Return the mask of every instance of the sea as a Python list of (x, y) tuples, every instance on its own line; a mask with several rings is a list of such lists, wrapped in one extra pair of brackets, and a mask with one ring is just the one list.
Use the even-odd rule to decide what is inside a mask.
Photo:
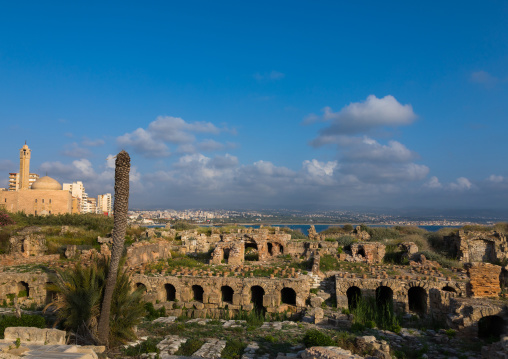
[[(271, 224), (269, 225), (265, 225), (263, 226), (278, 227), (285, 227), (289, 228), (293, 230), (300, 230), (303, 234), (308, 235), (308, 231), (311, 225), (289, 224)], [(424, 229), (430, 232), (434, 232), (439, 230), (443, 228), (460, 228), (460, 226), (451, 226), (429, 225), (416, 226), (423, 229)], [(325, 230), (331, 227), (338, 226), (336, 225), (322, 225), (316, 224), (314, 226), (317, 233)], [(393, 227), (393, 225), (369, 225), (369, 227)], [(245, 227), (260, 228), (260, 225), (241, 225)], [(164, 227), (164, 225), (149, 225), (150, 228)], [(354, 228), (357, 225), (353, 225)]]

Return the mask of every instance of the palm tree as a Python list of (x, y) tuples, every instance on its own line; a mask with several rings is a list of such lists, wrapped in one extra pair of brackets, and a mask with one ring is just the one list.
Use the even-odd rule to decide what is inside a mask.
[[(46, 288), (56, 293), (56, 297), (53, 302), (47, 305), (46, 309), (52, 307), (56, 310), (58, 320), (56, 324), (62, 323), (65, 328), (72, 331), (79, 342), (87, 344), (96, 343), (98, 322), (101, 302), (103, 297), (109, 265), (109, 261), (99, 257), (89, 266), (84, 267), (79, 264), (74, 268), (66, 271), (58, 271), (53, 279), (53, 283)], [(111, 326), (108, 340), (111, 345), (121, 344), (136, 338), (134, 327), (139, 324), (145, 313), (144, 304), (142, 300), (143, 293), (140, 289), (133, 291), (129, 277), (125, 270), (120, 270), (118, 273), (110, 315)]]
[(98, 341), (103, 345), (107, 345), (110, 328), (110, 315), (113, 292), (115, 287), (119, 263), (124, 247), (125, 236), (127, 224), (127, 217), (129, 193), (129, 182), (130, 158), (127, 152), (123, 150), (116, 156), (115, 167), (115, 184), (114, 217), (114, 225), (112, 238), (113, 240), (111, 260), (107, 278), (103, 302), (98, 327)]

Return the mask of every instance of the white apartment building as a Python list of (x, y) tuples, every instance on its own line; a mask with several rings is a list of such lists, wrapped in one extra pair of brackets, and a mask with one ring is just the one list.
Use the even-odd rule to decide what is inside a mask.
[(107, 193), (102, 195), (98, 195), (97, 202), (97, 213), (112, 215), (112, 198), (111, 193)]
[(95, 213), (95, 208), (92, 208), (91, 204), (88, 201), (88, 195), (85, 191), (85, 187), (81, 181), (77, 181), (72, 183), (63, 183), (63, 190), (67, 190), (71, 192), (72, 197), (77, 197), (80, 204), (80, 213)]

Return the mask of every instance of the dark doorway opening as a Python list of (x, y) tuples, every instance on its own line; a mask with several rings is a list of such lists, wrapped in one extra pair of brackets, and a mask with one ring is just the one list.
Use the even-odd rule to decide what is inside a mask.
[(393, 311), (393, 293), (392, 289), (386, 286), (381, 286), (376, 289), (376, 303), (379, 309), (387, 309), (391, 311)]
[(419, 287), (413, 287), (408, 290), (408, 298), (409, 310), (416, 313), (420, 315), (424, 315), (427, 310), (427, 293), (423, 288), (418, 286)]
[(442, 288), (443, 291), (456, 293), (456, 291), (453, 287), (449, 286), (446, 286)]
[(198, 285), (193, 285), (192, 287), (193, 295), (193, 299), (194, 301), (203, 302), (203, 295), (204, 291), (202, 287)]
[(252, 286), (251, 289), (251, 301), (254, 305), (254, 310), (259, 313), (263, 313), (264, 315), (265, 309), (263, 305), (263, 299), (265, 292), (263, 288), (259, 286)]
[(258, 247), (256, 243), (254, 242), (247, 242), (246, 244), (245, 242), (244, 260), (247, 261), (258, 261), (259, 259)]
[(29, 297), (29, 287), (27, 283), (23, 281), (19, 282), (17, 284), (18, 294), (17, 292), (18, 297)]
[(147, 291), (147, 290), (146, 286), (142, 283), (136, 283), (136, 289), (141, 291), (142, 293), (146, 293)]
[(362, 297), (361, 289), (355, 286), (353, 286), (348, 289), (346, 293), (348, 300), (348, 306), (349, 310), (355, 310), (357, 306)]
[(230, 286), (222, 286), (221, 289), (222, 298), (222, 302), (232, 304), (234, 291)]
[(268, 249), (268, 252), (270, 256), (273, 256), (273, 247), (272, 243), (268, 243), (267, 245)]
[(176, 297), (176, 291), (175, 287), (171, 284), (167, 283), (164, 287), (165, 288), (166, 296), (166, 301), (175, 301)]
[(500, 337), (504, 332), (504, 328), (505, 322), (502, 318), (496, 315), (491, 316), (487, 316), (480, 319), (478, 323), (478, 337), (483, 339), (487, 339), (493, 341), (499, 341)]
[(281, 300), (283, 304), (287, 304), (296, 306), (296, 293), (294, 289), (284, 287), (281, 291)]
[(363, 247), (360, 247), (358, 250), (358, 255), (365, 258), (366, 256), (366, 255), (365, 251)]

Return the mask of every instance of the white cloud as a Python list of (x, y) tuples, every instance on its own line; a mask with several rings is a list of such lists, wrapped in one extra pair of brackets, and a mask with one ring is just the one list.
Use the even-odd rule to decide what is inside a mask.
[(443, 187), (439, 180), (436, 176), (432, 176), (427, 183), (425, 183), (424, 187), (430, 188), (433, 189), (441, 188)]
[(488, 181), (495, 183), (499, 183), (503, 182), (504, 178), (503, 176), (497, 175), (492, 174), (488, 179)]
[(491, 87), (495, 85), (499, 80), (499, 79), (493, 76), (487, 72), (483, 70), (479, 70), (481, 71), (472, 72), (470, 77), (470, 81), (476, 83), (481, 84), (487, 87)]
[(456, 181), (449, 184), (449, 188), (453, 190), (461, 191), (463, 190), (467, 190), (471, 189), (473, 185), (472, 184), (467, 178), (463, 177), (460, 177), (456, 179)]
[(225, 147), (225, 145), (218, 142), (212, 139), (206, 139), (198, 144), (198, 148), (202, 151), (214, 151), (223, 150)]
[(321, 130), (319, 136), (311, 142), (315, 146), (320, 146), (326, 143), (330, 143), (329, 136), (348, 135), (370, 132), (375, 129), (387, 127), (396, 127), (410, 124), (417, 118), (410, 104), (402, 105), (392, 96), (388, 95), (382, 98), (378, 98), (374, 95), (369, 95), (364, 102), (351, 103), (343, 108), (338, 112), (333, 112), (330, 107), (325, 107), (323, 111), (323, 119), (332, 123), (329, 126)]
[(388, 142), (388, 145), (383, 145), (372, 138), (365, 136), (363, 138), (342, 136), (338, 138), (340, 144), (347, 147), (343, 159), (350, 161), (386, 162), (408, 162), (416, 158), (416, 154), (399, 142), (392, 140)]
[(118, 144), (123, 147), (130, 147), (135, 151), (142, 154), (145, 157), (165, 157), (170, 155), (170, 152), (167, 146), (161, 141), (156, 140), (151, 133), (141, 128), (139, 128), (131, 133), (127, 133), (117, 138)]
[[(199, 122), (189, 123), (180, 118), (165, 116), (159, 116), (157, 119), (149, 124), (147, 129), (139, 128), (132, 132), (118, 137), (116, 142), (121, 146), (131, 148), (136, 152), (141, 154), (147, 158), (168, 157), (171, 153), (168, 144), (178, 145), (177, 152), (182, 153), (197, 153), (196, 141), (197, 143), (196, 134), (218, 134), (224, 131), (231, 131), (226, 128), (219, 128), (209, 122)], [(219, 143), (210, 139), (204, 141), (200, 144), (204, 149), (213, 147), (218, 150)]]

